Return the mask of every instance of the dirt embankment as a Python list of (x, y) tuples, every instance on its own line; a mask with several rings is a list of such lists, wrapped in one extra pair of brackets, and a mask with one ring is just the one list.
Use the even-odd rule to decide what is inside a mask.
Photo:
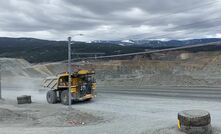
[[(196, 86), (213, 87), (217, 87), (221, 85), (221, 52), (210, 52), (188, 53), (183, 52), (181, 53), (176, 52), (172, 53), (171, 52), (164, 54), (154, 54), (151, 58), (137, 57), (132, 60), (99, 60), (87, 62), (79, 62), (74, 64), (78, 66), (77, 68), (88, 68), (96, 70), (96, 77), (98, 82), (98, 86), (102, 87), (103, 86), (128, 87), (144, 88), (150, 86)], [(46, 64), (32, 65), (23, 60), (15, 59), (1, 59), (0, 62), (3, 62), (3, 75), (8, 76), (14, 76), (34, 78), (40, 78), (42, 79), (48, 76), (56, 75), (60, 72), (65, 72), (67, 69), (66, 64), (62, 63), (52, 63)]]
[(93, 67), (97, 69), (97, 77), (101, 86), (103, 85), (105, 86), (109, 85), (112, 86), (125, 87), (129, 87), (144, 88), (150, 86), (188, 86), (219, 87), (221, 83), (221, 52), (213, 53), (206, 52), (202, 53), (195, 53), (187, 55), (185, 54), (180, 54), (175, 58), (171, 60), (161, 60), (163, 59), (155, 60), (150, 60), (142, 58), (128, 61), (111, 61), (100, 63), (96, 63), (95, 67)]

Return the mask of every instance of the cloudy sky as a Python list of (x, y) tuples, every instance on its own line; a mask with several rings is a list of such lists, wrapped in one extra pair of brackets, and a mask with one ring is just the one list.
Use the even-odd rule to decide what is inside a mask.
[[(143, 0), (0, 0), (0, 37), (30, 37), (54, 40), (65, 40), (68, 36), (72, 36), (76, 40), (85, 40), (83, 41), (98, 40), (149, 39), (182, 39), (193, 38), (216, 37), (221, 37), (221, 0)], [(83, 36), (79, 36), (79, 34), (83, 34)]]

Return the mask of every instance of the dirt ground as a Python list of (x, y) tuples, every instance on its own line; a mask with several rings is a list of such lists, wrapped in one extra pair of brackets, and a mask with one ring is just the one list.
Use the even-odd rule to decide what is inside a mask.
[[(0, 101), (0, 134), (46, 134), (50, 133), (59, 134), (68, 134), (72, 133), (91, 134), (184, 134), (177, 129), (177, 113), (180, 111), (190, 109), (201, 109), (209, 111), (211, 113), (212, 121), (212, 125), (214, 129), (214, 134), (220, 134), (221, 118), (220, 114), (221, 108), (221, 100), (212, 100), (188, 98), (175, 98), (155, 96), (115, 94), (109, 93), (98, 93), (97, 98), (90, 102), (85, 102), (73, 104), (71, 108), (58, 104), (47, 104), (45, 97), (45, 93), (41, 92), (34, 92), (29, 94), (33, 96), (33, 104), (17, 105), (15, 97), (9, 97), (4, 101)], [(13, 92), (19, 96), (19, 91), (12, 91), (8, 92), (3, 90), (4, 95), (7, 95)]]
[(59, 104), (51, 105), (45, 103), (33, 102), (32, 104), (28, 104), (18, 105), (15, 100), (1, 100), (0, 103), (0, 127), (53, 127), (72, 127), (96, 124), (100, 122), (103, 122), (103, 117), (96, 116), (90, 113), (80, 111), (71, 107), (63, 106)]

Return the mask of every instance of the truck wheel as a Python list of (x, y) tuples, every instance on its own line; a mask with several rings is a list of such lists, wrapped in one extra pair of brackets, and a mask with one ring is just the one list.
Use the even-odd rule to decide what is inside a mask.
[(211, 125), (211, 120), (210, 113), (206, 111), (200, 110), (187, 110), (178, 113), (178, 128), (182, 131), (187, 133), (196, 134), (211, 134), (212, 130)]
[(55, 104), (57, 101), (56, 92), (51, 90), (49, 91), (48, 91), (46, 96), (47, 100), (48, 103), (51, 104)]
[(68, 90), (64, 90), (63, 92), (62, 90), (61, 97), (61, 103), (65, 105), (69, 105), (69, 91)]
[(24, 95), (22, 96), (17, 97), (17, 100), (18, 104), (28, 104), (32, 103), (31, 98), (31, 96)]

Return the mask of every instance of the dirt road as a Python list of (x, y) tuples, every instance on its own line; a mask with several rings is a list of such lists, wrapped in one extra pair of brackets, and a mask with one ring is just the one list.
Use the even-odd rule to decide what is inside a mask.
[[(177, 119), (177, 112), (188, 109), (200, 109), (207, 110), (211, 113), (212, 119), (212, 125), (214, 128), (214, 134), (218, 134), (221, 133), (221, 118), (220, 114), (221, 108), (221, 102), (218, 98), (220, 94), (220, 90), (211, 89), (211, 93), (206, 90), (198, 92), (205, 95), (208, 93), (208, 98), (195, 98), (195, 96), (191, 96), (193, 92), (197, 92), (199, 91), (189, 89), (185, 94), (182, 90), (183, 89), (178, 90), (177, 97), (175, 93), (173, 96), (165, 96), (165, 92), (171, 93), (168, 88), (164, 90), (166, 92), (160, 91), (164, 89), (157, 89), (158, 93), (164, 94), (163, 96), (150, 94), (148, 92), (142, 91), (137, 94), (130, 94), (134, 91), (122, 91), (109, 93), (105, 90), (99, 92), (96, 99), (90, 102), (86, 102), (73, 104), (71, 110), (67, 107), (60, 104), (50, 105), (45, 102), (45, 93), (36, 91), (27, 93), (33, 95), (33, 104), (29, 105), (17, 105), (14, 97), (7, 97), (7, 100), (1, 101), (0, 108), (0, 112), (2, 109), (11, 112), (11, 116), (16, 116), (16, 113), (22, 115), (21, 112), (24, 111), (38, 121), (37, 123), (31, 119), (27, 120), (27, 119), (16, 120), (10, 119), (9, 122), (5, 121), (0, 121), (0, 134), (40, 134), (38, 133), (45, 134), (51, 133), (58, 134), (68, 134), (72, 133), (91, 134), (167, 134), (183, 134), (176, 129)], [(5, 96), (10, 96), (13, 90), (3, 91)], [(72, 120), (77, 120), (79, 124), (75, 125), (66, 122)], [(14, 92), (14, 96), (18, 95), (22, 92)], [(214, 95), (218, 95), (216, 99), (211, 99)], [(77, 114), (75, 113), (79, 113), (78, 118), (74, 118)], [(147, 89), (152, 93), (152, 89)], [(22, 94), (27, 92), (23, 90)], [(185, 96), (189, 93), (189, 97)], [(181, 94), (184, 94), (181, 98)]]
[(100, 93), (104, 93), (121, 94), (144, 96), (151, 97), (159, 97), (179, 99), (187, 99), (210, 100), (214, 100), (221, 101), (221, 88), (219, 87), (214, 88), (204, 87), (169, 87), (163, 86), (165, 87), (160, 86), (162, 87), (153, 87), (136, 89), (130, 88), (121, 88), (123, 89), (115, 88), (109, 88), (111, 89), (105, 88), (100, 88), (98, 89)]

